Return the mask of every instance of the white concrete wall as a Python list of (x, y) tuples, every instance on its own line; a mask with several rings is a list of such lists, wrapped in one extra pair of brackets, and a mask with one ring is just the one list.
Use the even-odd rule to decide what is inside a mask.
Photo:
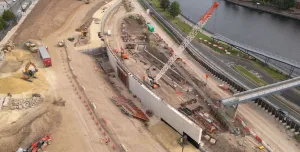
[[(139, 82), (137, 78), (133, 75), (129, 73), (128, 74), (128, 82), (130, 91), (134, 94), (141, 99), (142, 105), (147, 109), (148, 109), (152, 110), (155, 115), (161, 118), (165, 121), (181, 134), (184, 132), (188, 135), (199, 144), (200, 144), (202, 133), (202, 129), (193, 122), (192, 121), (170, 105), (168, 104), (155, 94), (149, 89), (146, 86)], [(112, 53), (110, 48), (108, 47), (107, 53), (109, 57), (109, 61), (112, 67), (117, 71), (117, 62), (121, 61)]]
[(133, 76), (134, 75), (130, 75), (128, 76), (129, 82), (129, 88), (132, 93), (136, 95), (140, 98), (143, 105), (144, 106), (148, 109), (152, 110), (156, 116), (161, 117), (161, 111), (162, 103), (161, 99), (150, 90), (144, 85), (138, 82)]
[(164, 120), (176, 130), (183, 135), (183, 131), (184, 132), (197, 142), (200, 143), (202, 134), (202, 129), (193, 122), (192, 121), (170, 105), (165, 102), (160, 98), (156, 95), (144, 85), (139, 82), (138, 81), (133, 75), (129, 75), (129, 88), (133, 94), (137, 95), (141, 100), (142, 104), (148, 109), (152, 110), (156, 116), (160, 117)]
[(108, 46), (108, 51), (107, 52), (109, 59), (109, 61), (115, 72), (116, 74), (117, 70), (117, 62), (116, 58), (113, 54), (109, 49), (109, 48)]

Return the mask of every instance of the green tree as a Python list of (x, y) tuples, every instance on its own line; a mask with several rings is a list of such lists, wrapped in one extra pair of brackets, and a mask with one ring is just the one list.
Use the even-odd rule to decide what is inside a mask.
[(171, 3), (169, 10), (170, 15), (175, 18), (175, 17), (179, 15), (181, 11), (180, 8), (180, 4), (176, 1), (175, 1)]
[(286, 10), (290, 8), (295, 6), (296, 5), (296, 1), (294, 0), (273, 0), (270, 2), (274, 2), (272, 3), (278, 7), (278, 8)]
[(160, 0), (160, 7), (164, 9), (165, 12), (166, 8), (167, 10), (170, 5), (170, 1), (168, 0)]
[(2, 15), (2, 19), (6, 20), (4, 21), (9, 21), (16, 18), (15, 14), (10, 10), (5, 10)]
[(6, 27), (7, 23), (4, 19), (0, 17), (0, 30), (2, 30)]

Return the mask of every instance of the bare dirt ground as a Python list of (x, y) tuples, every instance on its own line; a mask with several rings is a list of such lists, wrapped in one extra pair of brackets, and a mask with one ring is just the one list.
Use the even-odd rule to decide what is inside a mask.
[(53, 105), (49, 101), (43, 103), (36, 107), (24, 110), (20, 110), (0, 111), (0, 120), (1, 124), (0, 129), (0, 151), (14, 151), (20, 147), (26, 147), (34, 141), (48, 134), (57, 128), (61, 122), (61, 108)]
[[(45, 69), (43, 65), (41, 60), (37, 54), (30, 53), (28, 50), (18, 49), (16, 49), (11, 52), (5, 54), (5, 59), (4, 63), (0, 66), (0, 94), (5, 94), (9, 93), (16, 94), (23, 93), (23, 94), (35, 92), (35, 93), (39, 93), (48, 91), (49, 85), (46, 79), (47, 76), (43, 73), (49, 69)], [(35, 74), (38, 79), (34, 79), (34, 81), (32, 82), (25, 81), (21, 79), (23, 74), (22, 73), (24, 70), (25, 66), (29, 60), (36, 64), (36, 65), (39, 70), (40, 71)]]
[[(56, 73), (49, 72), (48, 80), (53, 84), (51, 90), (53, 90), (54, 95), (63, 97), (67, 102), (67, 104), (63, 112), (63, 117), (61, 126), (52, 135), (55, 140), (53, 140), (53, 144), (46, 149), (52, 151), (112, 151), (111, 145), (108, 146), (100, 143), (100, 139), (105, 136), (98, 130), (81, 101), (79, 99), (71, 85), (75, 81), (71, 80), (68, 80), (69, 73), (65, 71), (66, 63), (66, 54), (62, 52), (62, 48), (57, 48), (56, 44), (58, 40), (80, 34), (74, 30), (81, 26), (83, 19), (92, 6), (90, 5), (79, 10), (71, 17), (67, 19), (66, 24), (62, 26), (63, 27), (42, 41), (49, 47), (49, 49), (53, 62), (52, 70)], [(96, 111), (107, 120), (108, 125), (127, 148), (129, 151), (163, 151), (161, 147), (156, 145), (150, 134), (143, 130), (139, 123), (134, 123), (120, 112), (120, 110), (108, 99), (115, 94), (112, 92), (109, 94), (111, 88), (104, 78), (103, 73), (95, 73), (94, 68), (95, 64), (93, 59), (75, 50), (72, 45), (68, 45), (71, 51), (72, 65), (75, 71), (78, 75), (78, 79), (85, 87), (91, 99), (95, 104), (97, 108)], [(104, 87), (104, 90), (99, 87)]]
[[(16, 135), (7, 135), (7, 139), (1, 141), (1, 145), (8, 143), (12, 146), (1, 146), (0, 151), (14, 151), (20, 146), (25, 146), (48, 133), (52, 134), (53, 140), (52, 144), (47, 149), (47, 151), (87, 151), (92, 152), (99, 151), (109, 151), (113, 148), (100, 143), (100, 138), (104, 137), (99, 131), (92, 119), (86, 119), (90, 117), (87, 111), (78, 98), (72, 86), (73, 81), (68, 79), (66, 71), (66, 55), (56, 46), (59, 35), (64, 33), (65, 31), (69, 31), (70, 26), (73, 30), (80, 25), (86, 14), (96, 6), (100, 7), (104, 1), (98, 1), (78, 8), (83, 2), (70, 0), (61, 1), (55, 0), (41, 0), (33, 12), (28, 17), (14, 38), (15, 42), (21, 42), (28, 39), (42, 39), (44, 44), (49, 46), (49, 50), (52, 60), (53, 66), (48, 68), (43, 68), (42, 62), (38, 55), (29, 55), (29, 58), (24, 59), (22, 55), (22, 51), (16, 51), (15, 55), (8, 55), (4, 58), (9, 58), (18, 61), (19, 59), (23, 61), (34, 60), (40, 71), (37, 74), (38, 78), (32, 83), (20, 85), (27, 82), (20, 79), (21, 74), (12, 78), (16, 79), (11, 81), (6, 81), (6, 78), (14, 75), (16, 69), (18, 73), (21, 69), (14, 64), (8, 64), (4, 65), (4, 72), (12, 72), (7, 74), (2, 73), (0, 84), (6, 94), (9, 90), (6, 88), (8, 82), (12, 89), (21, 89), (12, 93), (35, 93), (42, 86), (35, 84), (40, 81), (49, 85), (46, 91), (51, 97), (61, 97), (68, 102), (65, 107), (62, 107), (59, 113), (55, 111), (54, 114), (60, 114), (60, 123), (54, 124), (56, 121), (52, 117), (52, 112), (44, 117), (34, 110), (28, 111), (26, 116), (35, 114), (39, 119), (30, 120), (26, 117), (21, 117), (24, 113), (17, 111), (1, 111), (5, 114), (0, 114), (2, 120), (14, 123), (27, 123), (38, 124), (33, 126), (29, 126), (29, 131), (38, 132), (32, 135), (27, 133), (26, 126), (23, 126), (25, 133), (19, 131)], [(48, 129), (52, 126), (49, 121), (58, 127), (54, 129)], [(7, 127), (6, 123), (1, 123), (0, 127)], [(30, 87), (30, 85), (37, 85), (36, 89)], [(46, 122), (39, 123), (40, 119)], [(76, 24), (70, 21), (76, 20)], [(52, 37), (44, 38), (52, 34)], [(41, 73), (44, 77), (39, 76)], [(78, 9), (74, 12), (74, 8)], [(32, 25), (33, 22), (37, 24)], [(15, 128), (13, 125), (11, 129)], [(26, 138), (24, 138), (23, 133)]]
[[(74, 71), (78, 76), (78, 80), (83, 84), (90, 99), (95, 105), (97, 114), (106, 119), (108, 126), (126, 148), (128, 151), (165, 151), (156, 141), (140, 122), (126, 116), (110, 101), (110, 97), (117, 95), (111, 88), (109, 83), (104, 78), (105, 76), (103, 72), (95, 72), (95, 64), (94, 59), (77, 51), (70, 42), (67, 41), (68, 49), (70, 50), (70, 54)], [(68, 111), (80, 116), (78, 121), (85, 123), (81, 130), (76, 133), (80, 138), (80, 132), (85, 132), (86, 137), (83, 137), (82, 143), (78, 143), (74, 137), (70, 136), (70, 132), (74, 132), (75, 127), (70, 125), (62, 124), (63, 127), (53, 134), (53, 136), (57, 137), (57, 141), (53, 141), (53, 145), (59, 145), (57, 148), (49, 147), (49, 151), (54, 150), (59, 151), (63, 151), (68, 148), (71, 152), (70, 148), (77, 151), (83, 147), (91, 147), (80, 151), (95, 151), (97, 150), (106, 151), (112, 150), (111, 146), (107, 146), (100, 143), (100, 138), (104, 137), (102, 133), (97, 130), (94, 123), (90, 118), (87, 111), (82, 103), (78, 98), (73, 98), (74, 90), (69, 88), (71, 87), (66, 78), (63, 68), (64, 62), (59, 62), (61, 48), (57, 48), (55, 45), (57, 42), (57, 34), (62, 38), (66, 38), (70, 36), (76, 35), (75, 29), (81, 25), (80, 18), (82, 13), (77, 13), (81, 15), (75, 15), (74, 19), (69, 20), (67, 29), (60, 30), (43, 41), (49, 46), (50, 53), (53, 53), (56, 61), (53, 66), (54, 70), (60, 73), (57, 77), (62, 80), (57, 80), (57, 83), (60, 83), (60, 88), (53, 88), (58, 91), (61, 96), (68, 101), (71, 100), (70, 105), (73, 109), (73, 111)], [(67, 144), (72, 142), (72, 146), (77, 145), (76, 149)], [(62, 133), (67, 135), (65, 136), (61, 136)], [(65, 127), (71, 129), (69, 130), (65, 129)]]
[(24, 41), (28, 39), (41, 39), (46, 37), (54, 31), (61, 27), (65, 22), (67, 18), (77, 10), (80, 6), (84, 4), (83, 2), (76, 0), (40, 0), (26, 19), (23, 24), (14, 35), (12, 40), (16, 43), (19, 43)]
[[(148, 129), (150, 130), (150, 131), (160, 143), (166, 147), (170, 152), (178, 152), (182, 150), (182, 149), (181, 145), (179, 145), (177, 140), (181, 137), (181, 135), (173, 129), (163, 122), (161, 121)], [(184, 151), (193, 152), (197, 152), (200, 151), (196, 149), (193, 145), (189, 144), (184, 147)]]

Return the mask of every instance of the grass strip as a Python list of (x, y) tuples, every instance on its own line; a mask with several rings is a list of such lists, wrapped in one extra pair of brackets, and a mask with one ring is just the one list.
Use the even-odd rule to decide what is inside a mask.
[(239, 65), (235, 66), (234, 65), (234, 69), (240, 73), (244, 76), (249, 78), (254, 81), (259, 85), (262, 86), (267, 85), (267, 83), (261, 79), (259, 78), (254, 74), (249, 71), (245, 68)]

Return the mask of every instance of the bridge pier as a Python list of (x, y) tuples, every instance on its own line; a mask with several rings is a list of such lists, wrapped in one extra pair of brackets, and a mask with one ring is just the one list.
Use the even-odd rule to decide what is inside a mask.
[(291, 77), (295, 67), (293, 66), (291, 66), (289, 74), (290, 79)]
[(226, 107), (225, 109), (225, 113), (226, 113), (228, 117), (235, 119), (236, 115), (236, 110), (237, 112), (238, 105), (234, 106)]
[(270, 58), (266, 56), (264, 57), (266, 57), (265, 62), (266, 66), (268, 63)]

